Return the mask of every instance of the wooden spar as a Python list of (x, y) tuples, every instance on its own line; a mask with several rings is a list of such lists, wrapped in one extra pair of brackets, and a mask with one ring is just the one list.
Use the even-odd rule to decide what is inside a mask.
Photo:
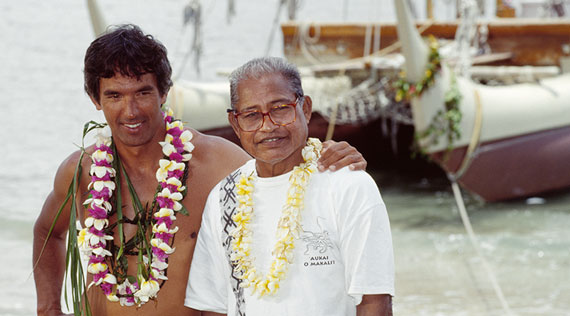
[(93, 29), (93, 30), (95, 37), (97, 37), (105, 32), (106, 29), (108, 25), (105, 21), (102, 15), (97, 2), (96, 0), (87, 0), (87, 4), (91, 22)]
[[(520, 66), (560, 66), (560, 58), (570, 56), (563, 48), (570, 46), (570, 20), (566, 19), (498, 19), (483, 23), (479, 23), (479, 26), (485, 25), (488, 29), (488, 37), (487, 42), (492, 53), (513, 53), (512, 58), (495, 62), (491, 65)], [(398, 41), (395, 23), (312, 23), (307, 25), (297, 22), (288, 22), (282, 24), (284, 51), (286, 57), (298, 65), (309, 65), (301, 50), (301, 40), (307, 36), (312, 37), (311, 44), (305, 43), (317, 58), (325, 62), (339, 62), (350, 59), (362, 57), (367, 27), (372, 26), (372, 29), (380, 29), (380, 49), (386, 48)], [(433, 35), (437, 38), (450, 40), (454, 39), (459, 22), (454, 21), (444, 22), (437, 22), (429, 23), (415, 23), (417, 28), (426, 28), (421, 36)]]

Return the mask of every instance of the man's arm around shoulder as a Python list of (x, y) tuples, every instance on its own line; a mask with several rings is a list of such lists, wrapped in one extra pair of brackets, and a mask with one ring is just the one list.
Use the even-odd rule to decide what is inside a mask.
[(50, 237), (47, 243), (45, 243), (46, 238), (58, 211), (66, 197), (69, 186), (73, 178), (80, 152), (78, 151), (67, 158), (60, 166), (55, 177), (53, 190), (49, 194), (44, 203), (41, 212), (34, 225), (33, 252), (34, 278), (36, 286), (37, 300), (37, 311), (38, 315), (62, 315), (60, 302), (61, 300), (61, 290), (65, 268), (66, 234), (69, 226), (70, 210), (70, 200), (66, 205), (54, 226)]

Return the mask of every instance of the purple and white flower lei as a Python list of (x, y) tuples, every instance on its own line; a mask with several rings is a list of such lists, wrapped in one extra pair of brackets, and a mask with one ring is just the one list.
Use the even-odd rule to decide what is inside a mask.
[[(150, 275), (147, 279), (142, 275), (136, 275), (137, 282), (131, 283), (126, 278), (119, 284), (116, 276), (112, 274), (106, 261), (106, 257), (113, 257), (112, 253), (106, 249), (107, 242), (113, 240), (113, 236), (105, 233), (105, 229), (109, 226), (109, 215), (113, 209), (110, 201), (116, 186), (114, 179), (117, 171), (112, 167), (113, 158), (111, 134), (108, 127), (99, 130), (96, 140), (95, 150), (91, 156), (93, 162), (90, 169), (91, 181), (88, 187), (90, 191), (90, 196), (84, 203), (89, 214), (85, 221), (85, 227), (79, 231), (78, 238), (79, 247), (89, 258), (87, 271), (93, 275), (93, 282), (88, 286), (99, 285), (110, 301), (119, 301), (121, 305), (128, 306), (136, 304), (140, 306), (156, 296), (160, 288), (158, 280), (167, 280), (165, 273), (168, 266), (167, 259), (176, 249), (169, 247), (173, 237), (178, 230), (178, 226), (174, 226), (175, 213), (183, 208), (181, 204), (185, 187), (181, 182), (184, 176), (185, 163), (191, 159), (194, 147), (191, 141), (193, 135), (189, 130), (185, 130), (182, 122), (173, 119), (173, 112), (169, 108), (163, 116), (166, 126), (166, 134), (164, 142), (160, 142), (165, 158), (160, 160), (156, 176), (161, 188), (157, 195), (156, 202), (160, 209), (153, 214), (152, 236), (150, 242), (152, 250)], [(144, 266), (148, 269), (148, 258), (144, 255)]]

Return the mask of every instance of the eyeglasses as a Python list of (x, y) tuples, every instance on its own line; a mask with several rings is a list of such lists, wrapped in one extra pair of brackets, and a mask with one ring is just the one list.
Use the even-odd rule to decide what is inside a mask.
[(263, 124), (265, 116), (268, 116), (272, 123), (279, 126), (286, 126), (296, 121), (296, 106), (301, 98), (299, 96), (294, 103), (277, 105), (272, 107), (268, 112), (264, 112), (257, 110), (238, 112), (233, 109), (228, 109), (227, 112), (233, 114), (237, 121), (239, 127), (242, 131), (249, 132), (255, 131), (261, 128)]

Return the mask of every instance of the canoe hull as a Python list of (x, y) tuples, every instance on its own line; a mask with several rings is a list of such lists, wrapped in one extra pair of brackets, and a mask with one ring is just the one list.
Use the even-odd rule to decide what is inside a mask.
[[(570, 127), (560, 128), (483, 143), (474, 151), (474, 157), (459, 182), (467, 190), (479, 196), (486, 201), (496, 201), (513, 199), (532, 196), (545, 192), (559, 190), (570, 187)], [(465, 158), (466, 146), (453, 150), (445, 161), (443, 151), (430, 155), (448, 172), (453, 173), (457, 171)]]

